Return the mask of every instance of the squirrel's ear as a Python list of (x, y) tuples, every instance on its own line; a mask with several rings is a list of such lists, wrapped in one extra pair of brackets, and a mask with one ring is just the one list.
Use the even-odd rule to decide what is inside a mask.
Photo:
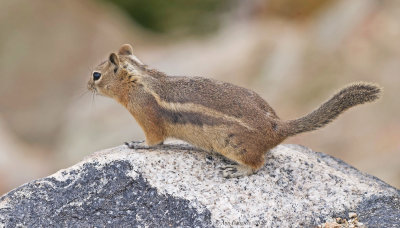
[(111, 53), (109, 57), (109, 61), (116, 66), (119, 66), (119, 60), (118, 56), (114, 53)]
[(133, 53), (133, 49), (131, 45), (129, 44), (125, 44), (121, 46), (119, 50), (118, 54), (123, 55), (132, 55)]

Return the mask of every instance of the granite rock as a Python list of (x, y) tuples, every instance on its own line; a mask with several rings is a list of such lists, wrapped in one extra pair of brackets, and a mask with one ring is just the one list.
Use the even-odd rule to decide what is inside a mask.
[(280, 145), (267, 154), (267, 163), (257, 174), (240, 178), (224, 179), (218, 169), (230, 162), (219, 155), (203, 151), (179, 142), (174, 142), (155, 149), (129, 149), (124, 145), (94, 153), (77, 164), (47, 177), (30, 182), (15, 189), (0, 198), (0, 227), (26, 226), (31, 227), (102, 227), (106, 226), (119, 227), (136, 226), (157, 227), (217, 227), (226, 226), (313, 227), (338, 217), (345, 217), (351, 212), (357, 213), (360, 222), (370, 227), (397, 227), (400, 223), (400, 191), (374, 177), (361, 172), (340, 160), (298, 145)]

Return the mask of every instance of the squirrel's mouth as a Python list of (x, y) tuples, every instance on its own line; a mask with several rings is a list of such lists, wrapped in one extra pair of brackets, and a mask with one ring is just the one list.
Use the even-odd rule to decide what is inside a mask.
[(89, 81), (87, 87), (88, 90), (92, 92), (97, 93), (97, 89), (94, 84), (93, 82)]

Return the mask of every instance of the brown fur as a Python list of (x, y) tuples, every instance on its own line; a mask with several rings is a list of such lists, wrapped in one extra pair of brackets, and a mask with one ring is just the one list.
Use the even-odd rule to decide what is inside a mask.
[(127, 108), (142, 128), (146, 136), (146, 143), (150, 146), (160, 144), (167, 138), (178, 138), (206, 150), (215, 151), (240, 164), (240, 166), (230, 166), (223, 171), (224, 177), (233, 177), (252, 174), (264, 165), (264, 154), (290, 136), (304, 132), (314, 130), (327, 124), (347, 109), (355, 105), (373, 101), (378, 98), (381, 90), (378, 86), (367, 83), (359, 83), (347, 86), (313, 112), (299, 119), (288, 121), (281, 121), (272, 108), (258, 95), (253, 91), (227, 83), (200, 77), (169, 76), (154, 69), (150, 69), (134, 56), (131, 45), (123, 45), (117, 54), (112, 53), (107, 61), (96, 67), (95, 72), (101, 73), (101, 78), (95, 81), (92, 77), (88, 83), (88, 88), (101, 94), (113, 98)]

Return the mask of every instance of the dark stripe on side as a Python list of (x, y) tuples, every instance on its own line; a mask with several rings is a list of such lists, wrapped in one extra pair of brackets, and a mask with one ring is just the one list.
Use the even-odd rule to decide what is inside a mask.
[(169, 122), (170, 122), (174, 124), (190, 124), (198, 126), (202, 126), (205, 125), (212, 126), (225, 124), (232, 123), (229, 121), (225, 120), (222, 118), (218, 118), (209, 116), (204, 114), (193, 112), (177, 112), (168, 110), (160, 107), (160, 112), (162, 116), (163, 117)]

